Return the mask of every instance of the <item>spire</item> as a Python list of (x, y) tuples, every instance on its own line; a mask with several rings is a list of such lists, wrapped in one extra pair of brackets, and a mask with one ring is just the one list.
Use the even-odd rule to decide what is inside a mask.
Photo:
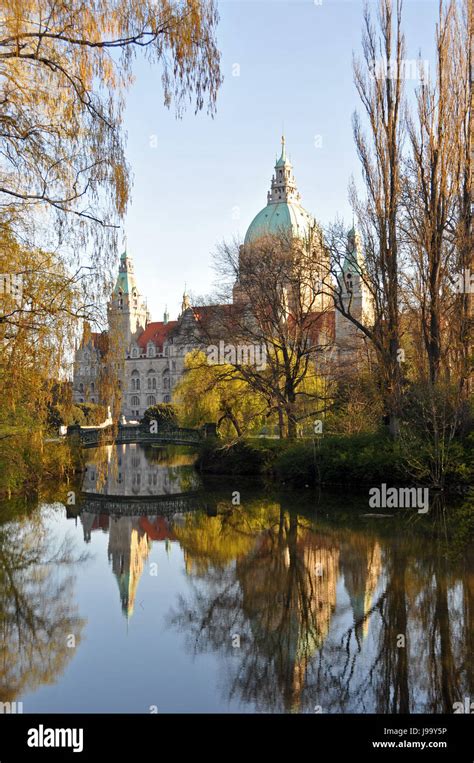
[(281, 161), (284, 163), (286, 162), (286, 156), (285, 137), (283, 133), (281, 140), (282, 148), (280, 160)]
[(271, 182), (271, 190), (268, 192), (267, 199), (268, 204), (283, 202), (291, 202), (300, 203), (300, 196), (297, 190), (295, 180), (292, 173), (292, 166), (286, 155), (286, 143), (285, 136), (282, 134), (281, 143), (281, 155), (275, 165), (275, 172)]
[(163, 318), (163, 323), (166, 325), (168, 323), (169, 319), (169, 315), (167, 307), (167, 305), (166, 304)]
[(185, 283), (182, 300), (181, 309), (180, 314), (182, 315), (185, 311), (191, 307), (191, 304), (190, 299), (186, 291), (186, 283)]
[(361, 273), (363, 266), (363, 255), (360, 234), (353, 222), (352, 228), (349, 231), (347, 235), (346, 252), (343, 265), (343, 272)]

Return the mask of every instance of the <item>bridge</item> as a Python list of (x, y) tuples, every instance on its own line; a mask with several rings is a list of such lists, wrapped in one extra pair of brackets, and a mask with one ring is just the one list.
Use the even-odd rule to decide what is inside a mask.
[(100, 514), (109, 514), (113, 516), (164, 516), (169, 518), (177, 514), (182, 514), (200, 510), (207, 510), (208, 506), (203, 493), (199, 491), (192, 492), (134, 498), (129, 496), (118, 496), (87, 493), (82, 494), (80, 507), (81, 513)]
[(205, 438), (215, 433), (215, 425), (207, 424), (201, 429), (158, 426), (156, 432), (151, 432), (147, 425), (135, 424), (120, 424), (116, 425), (110, 424), (93, 427), (86, 427), (77, 425), (67, 426), (67, 437), (77, 437), (82, 447), (95, 447), (108, 444), (117, 443), (169, 444), (184, 445), (197, 445)]

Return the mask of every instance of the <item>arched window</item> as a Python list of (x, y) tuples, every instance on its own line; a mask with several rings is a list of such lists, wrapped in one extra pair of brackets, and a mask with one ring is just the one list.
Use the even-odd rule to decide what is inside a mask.
[(90, 387), (92, 394), (95, 390), (93, 381), (90, 386)]
[(132, 391), (139, 391), (140, 389), (140, 383), (139, 374), (138, 370), (134, 369), (131, 374), (132, 380), (131, 378), (132, 386)]
[(169, 370), (167, 369), (166, 368), (163, 372), (162, 378), (163, 380), (163, 388), (165, 389), (169, 389)]
[(119, 309), (122, 309), (123, 305), (123, 294), (121, 290), (118, 293), (118, 305)]
[(135, 407), (139, 407), (140, 403), (139, 397), (135, 395), (131, 397), (131, 405)]
[(84, 387), (83, 383), (80, 383), (79, 386), (79, 391), (82, 393), (84, 391)]
[(147, 405), (148, 407), (156, 405), (156, 399), (154, 395), (148, 395), (147, 398)]
[(151, 342), (150, 341), (147, 345), (147, 356), (150, 357), (155, 357), (155, 347), (153, 343)]

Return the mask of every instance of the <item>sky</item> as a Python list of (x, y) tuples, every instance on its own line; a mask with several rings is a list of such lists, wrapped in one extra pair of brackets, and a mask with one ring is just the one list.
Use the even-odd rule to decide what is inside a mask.
[[(127, 250), (134, 260), (139, 289), (147, 299), (153, 320), (162, 320), (166, 304), (172, 320), (178, 316), (185, 283), (190, 294), (210, 295), (215, 279), (211, 258), (220, 242), (243, 237), (254, 216), (266, 205), (266, 196), (283, 132), (303, 206), (324, 226), (340, 216), (350, 225), (352, 218), (347, 189), (351, 175), (360, 180), (360, 168), (353, 141), (351, 119), (353, 111), (361, 109), (352, 79), (352, 54), (361, 52), (362, 0), (217, 0), (220, 16), (217, 39), (222, 56), (223, 84), (219, 92), (215, 117), (189, 109), (180, 120), (164, 106), (159, 69), (139, 60), (135, 67), (135, 82), (127, 97), (125, 128), (128, 134), (127, 155), (134, 177), (132, 200), (124, 225)], [(437, 0), (404, 0), (404, 22), (408, 59), (432, 59)]]

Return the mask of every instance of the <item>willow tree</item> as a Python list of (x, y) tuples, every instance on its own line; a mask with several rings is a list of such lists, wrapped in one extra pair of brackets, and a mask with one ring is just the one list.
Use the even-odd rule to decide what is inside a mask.
[(213, 0), (19, 0), (3, 0), (0, 30), (0, 223), (9, 223), (25, 237), (48, 248), (61, 244), (63, 257), (84, 250), (88, 243), (94, 254), (94, 265), (98, 274), (112, 253), (118, 224), (126, 209), (130, 190), (130, 172), (125, 158), (122, 122), (126, 91), (132, 81), (132, 64), (138, 52), (152, 64), (159, 64), (165, 106), (174, 105), (179, 116), (189, 101), (198, 111), (205, 106), (213, 113), (221, 79), (215, 33), (218, 16)]

